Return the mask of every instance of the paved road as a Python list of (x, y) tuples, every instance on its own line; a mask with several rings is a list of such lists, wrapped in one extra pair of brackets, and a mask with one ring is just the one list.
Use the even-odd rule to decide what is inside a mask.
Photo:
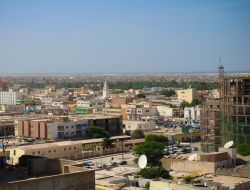
[[(96, 166), (96, 164), (99, 165), (106, 163), (105, 164), (109, 163), (112, 158), (113, 158), (113, 162), (118, 162), (122, 160), (123, 160), (122, 157), (122, 153), (118, 153), (120, 154), (105, 155), (105, 156), (90, 158), (86, 159), (84, 159), (77, 162), (82, 163), (85, 161), (90, 161), (94, 163)], [(123, 157), (127, 162), (127, 166), (136, 166), (136, 165), (133, 160), (134, 160), (134, 156), (130, 152), (128, 153), (123, 153)]]

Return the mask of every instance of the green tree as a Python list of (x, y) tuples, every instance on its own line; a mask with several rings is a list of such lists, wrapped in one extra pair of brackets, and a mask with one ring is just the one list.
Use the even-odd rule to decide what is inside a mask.
[(145, 139), (145, 142), (157, 142), (164, 143), (164, 144), (168, 143), (168, 138), (166, 136), (162, 135), (147, 135)]
[(156, 166), (160, 165), (160, 160), (162, 157), (162, 153), (164, 149), (165, 146), (164, 143), (152, 141), (150, 142), (146, 142), (142, 144), (135, 147), (134, 152), (138, 155), (146, 154), (148, 160), (148, 164), (152, 166)]
[(109, 136), (108, 132), (103, 129), (103, 128), (95, 126), (89, 126), (87, 130), (87, 134), (89, 138), (102, 138), (109, 137)]
[(131, 132), (131, 136), (133, 139), (137, 139), (144, 138), (144, 134), (142, 130), (136, 129), (138, 130), (135, 130)]
[(150, 188), (150, 182), (148, 181), (147, 183), (146, 181), (145, 188), (149, 190)]
[(168, 179), (170, 178), (169, 173), (168, 171), (161, 167), (155, 167), (151, 168), (145, 168), (139, 171), (138, 174), (142, 176), (144, 178), (148, 179), (152, 179), (161, 178)]
[(191, 103), (191, 107), (192, 106), (200, 105), (201, 103), (202, 102), (197, 99), (193, 99)]
[(193, 107), (197, 105), (200, 105), (201, 103), (202, 102), (197, 99), (193, 99), (191, 103), (185, 102), (181, 103), (180, 108), (184, 109), (186, 107)]
[(162, 95), (165, 95), (166, 97), (170, 97), (176, 94), (176, 92), (175, 91), (171, 89), (172, 90), (169, 90), (165, 89), (167, 90), (163, 90), (159, 93)]
[(139, 98), (146, 98), (146, 95), (141, 93), (136, 96)]
[(184, 179), (185, 183), (190, 183), (192, 181), (193, 177), (191, 176), (186, 176), (182, 179)]
[(242, 143), (244, 144), (239, 144), (237, 148), (237, 152), (242, 156), (246, 156), (250, 155), (250, 143)]
[(111, 148), (112, 146), (112, 140), (108, 137), (104, 137), (106, 138), (103, 138), (102, 146), (107, 149)]

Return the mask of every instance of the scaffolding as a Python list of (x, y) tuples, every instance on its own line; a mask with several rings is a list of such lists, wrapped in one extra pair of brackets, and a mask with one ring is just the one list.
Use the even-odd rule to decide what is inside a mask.
[(220, 95), (219, 99), (206, 100), (206, 102), (203, 94), (203, 109), (201, 117), (202, 129), (206, 131), (206, 135), (202, 139), (201, 145), (202, 151), (206, 152), (210, 152), (218, 149), (218, 147), (223, 146), (227, 141), (233, 140), (236, 145), (243, 143), (250, 142), (250, 77), (238, 77), (233, 76), (229, 77), (224, 75), (224, 68), (221, 64), (218, 69), (219, 69), (219, 77), (218, 77), (220, 85), (219, 91)]
[(237, 144), (243, 143), (250, 142), (250, 77), (225, 77), (222, 82), (221, 89), (222, 93), (221, 104), (221, 145), (230, 140), (232, 140)]
[[(218, 81), (220, 85), (219, 93), (221, 98), (217, 99), (206, 99), (205, 101), (204, 91), (202, 98), (203, 106), (201, 118), (202, 128), (205, 132), (205, 134), (201, 142), (201, 148), (203, 152), (210, 152), (218, 150), (219, 146), (221, 146), (221, 113), (223, 113), (222, 108), (223, 110), (223, 92), (224, 88), (222, 84), (223, 84), (224, 78), (224, 68), (222, 65), (218, 67), (219, 73)], [(203, 86), (204, 88), (205, 90), (205, 86)]]

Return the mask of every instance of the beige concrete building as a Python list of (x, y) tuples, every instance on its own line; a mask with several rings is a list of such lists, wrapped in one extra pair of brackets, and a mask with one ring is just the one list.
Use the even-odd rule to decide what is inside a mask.
[(198, 91), (194, 89), (190, 88), (188, 88), (189, 89), (176, 90), (177, 95), (177, 99), (180, 100), (190, 103), (195, 99), (199, 99), (198, 100), (200, 99)]
[(25, 118), (19, 119), (14, 123), (16, 123), (15, 128), (15, 136), (27, 138), (46, 139), (54, 140), (59, 139), (67, 139), (77, 137), (81, 137), (86, 138), (88, 134), (86, 134), (88, 126), (95, 126), (103, 128), (112, 136), (122, 134), (122, 124), (121, 115), (109, 114), (101, 114), (97, 115), (93, 115), (73, 116), (73, 115), (61, 117), (61, 116), (56, 117), (32, 118)]
[(10, 157), (9, 164), (15, 165), (19, 163), (19, 158), (23, 155), (41, 156), (49, 158), (53, 158), (60, 159), (58, 158), (69, 159), (79, 159), (86, 158), (108, 154), (121, 152), (126, 150), (124, 141), (131, 138), (128, 136), (115, 136), (110, 139), (113, 140), (114, 148), (109, 149), (105, 149), (102, 145), (103, 140), (102, 138), (96, 139), (81, 140), (73, 141), (65, 141), (49, 143), (42, 144), (26, 145), (18, 146), (14, 148), (10, 149)]
[[(79, 166), (77, 162), (66, 160), (62, 160), (41, 158), (37, 159), (32, 158), (28, 160), (27, 165), (22, 166), (22, 168), (14, 168), (10, 171), (4, 173), (4, 177), (0, 178), (0, 190), (20, 190), (18, 189), (27, 190), (80, 190), (95, 190), (95, 170), (87, 170)], [(29, 172), (22, 172), (24, 168)], [(0, 175), (3, 174), (0, 170)], [(5, 178), (9, 179), (6, 182)]]
[(124, 104), (126, 105), (121, 105), (121, 109), (122, 115), (123, 120), (141, 120), (145, 117), (149, 117), (158, 116), (158, 113), (156, 107), (152, 107), (148, 104)]

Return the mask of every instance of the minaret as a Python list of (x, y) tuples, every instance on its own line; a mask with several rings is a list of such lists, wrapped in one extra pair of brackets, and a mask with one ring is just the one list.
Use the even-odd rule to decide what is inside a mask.
[(103, 90), (103, 99), (109, 98), (108, 97), (109, 95), (108, 88), (106, 80), (104, 83)]

